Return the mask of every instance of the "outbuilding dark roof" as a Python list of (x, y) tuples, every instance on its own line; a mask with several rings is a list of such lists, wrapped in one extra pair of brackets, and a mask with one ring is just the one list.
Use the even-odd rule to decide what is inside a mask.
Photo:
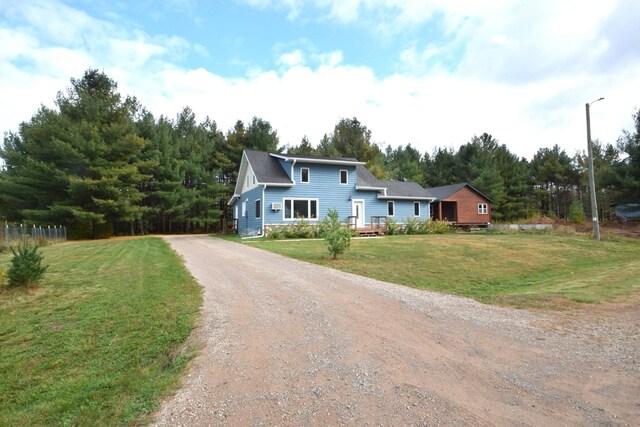
[(489, 201), (493, 202), (491, 199), (471, 185), (465, 182), (466, 183), (459, 183), (436, 187), (425, 189), (430, 195), (438, 200), (442, 200), (446, 199), (461, 189), (467, 186), (480, 195)]
[(245, 150), (245, 153), (258, 182), (262, 183), (281, 184), (292, 184), (292, 181), (283, 169), (278, 159), (272, 156), (268, 152), (264, 152), (252, 150)]

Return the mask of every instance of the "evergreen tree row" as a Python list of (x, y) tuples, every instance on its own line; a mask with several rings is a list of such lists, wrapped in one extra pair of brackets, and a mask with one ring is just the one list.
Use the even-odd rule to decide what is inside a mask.
[[(371, 140), (371, 131), (355, 118), (340, 120), (314, 147), (305, 136), (298, 146), (281, 147), (277, 133), (266, 120), (255, 118), (246, 126), (241, 120), (225, 133), (209, 117), (199, 124), (192, 109), (185, 108), (173, 119), (153, 116), (132, 97), (122, 97), (117, 90), (117, 84), (101, 71), (87, 70), (81, 79), (72, 79), (70, 88), (57, 94), (54, 110), (43, 106), (29, 121), (21, 124), (17, 133), (6, 133), (0, 156), (5, 162), (0, 174), (0, 217), (8, 221), (67, 225), (71, 238), (97, 238), (120, 234), (175, 233), (218, 230), (224, 227), (229, 214), (226, 204), (233, 192), (243, 149), (249, 149), (359, 159), (379, 178), (415, 181), (426, 187), (467, 181), (493, 199), (494, 219), (512, 220), (537, 215), (568, 216), (572, 202), (579, 201), (588, 210), (586, 159), (583, 152), (570, 156), (558, 146), (540, 149), (530, 162), (515, 155), (487, 133), (474, 137), (458, 149), (442, 148), (423, 154), (410, 145), (383, 149)], [(635, 129), (622, 135), (616, 145), (595, 143), (595, 159), (599, 205), (607, 209), (612, 202), (640, 202), (640, 114), (635, 114)]]

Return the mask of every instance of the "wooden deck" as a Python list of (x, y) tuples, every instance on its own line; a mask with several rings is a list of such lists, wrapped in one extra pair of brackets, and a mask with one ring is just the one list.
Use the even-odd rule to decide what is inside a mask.
[(370, 217), (370, 222), (368, 226), (364, 227), (357, 227), (357, 217), (353, 216), (349, 216), (347, 219), (347, 225), (350, 229), (355, 231), (360, 237), (373, 237), (382, 236), (386, 235), (388, 230), (387, 225), (387, 216), (374, 216)]

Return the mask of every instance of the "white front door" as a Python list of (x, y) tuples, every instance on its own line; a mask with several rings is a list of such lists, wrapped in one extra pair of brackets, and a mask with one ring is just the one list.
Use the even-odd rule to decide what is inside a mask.
[(352, 216), (356, 217), (355, 224), (357, 228), (365, 228), (365, 205), (364, 200), (352, 200)]

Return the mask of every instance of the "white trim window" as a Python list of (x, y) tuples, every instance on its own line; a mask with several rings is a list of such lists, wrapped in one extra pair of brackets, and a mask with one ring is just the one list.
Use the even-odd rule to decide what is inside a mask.
[(478, 214), (488, 214), (488, 205), (485, 203), (479, 203), (478, 206)]
[(395, 205), (394, 201), (388, 201), (387, 204), (387, 212), (388, 216), (393, 217), (395, 214)]
[(310, 172), (309, 168), (304, 167), (300, 169), (300, 182), (303, 183), (309, 183), (310, 181)]
[(242, 217), (245, 217), (247, 214), (247, 202), (246, 200), (242, 202)]
[(414, 209), (414, 216), (416, 217), (420, 217), (421, 211), (420, 202), (416, 201), (413, 203)]
[(343, 185), (347, 185), (348, 183), (348, 171), (346, 170), (340, 170), (340, 184)]
[(256, 199), (255, 204), (255, 217), (256, 219), (260, 219), (261, 217), (261, 199)]
[(290, 198), (288, 199), (283, 199), (283, 220), (290, 220), (303, 219), (318, 220), (318, 199), (294, 199)]

